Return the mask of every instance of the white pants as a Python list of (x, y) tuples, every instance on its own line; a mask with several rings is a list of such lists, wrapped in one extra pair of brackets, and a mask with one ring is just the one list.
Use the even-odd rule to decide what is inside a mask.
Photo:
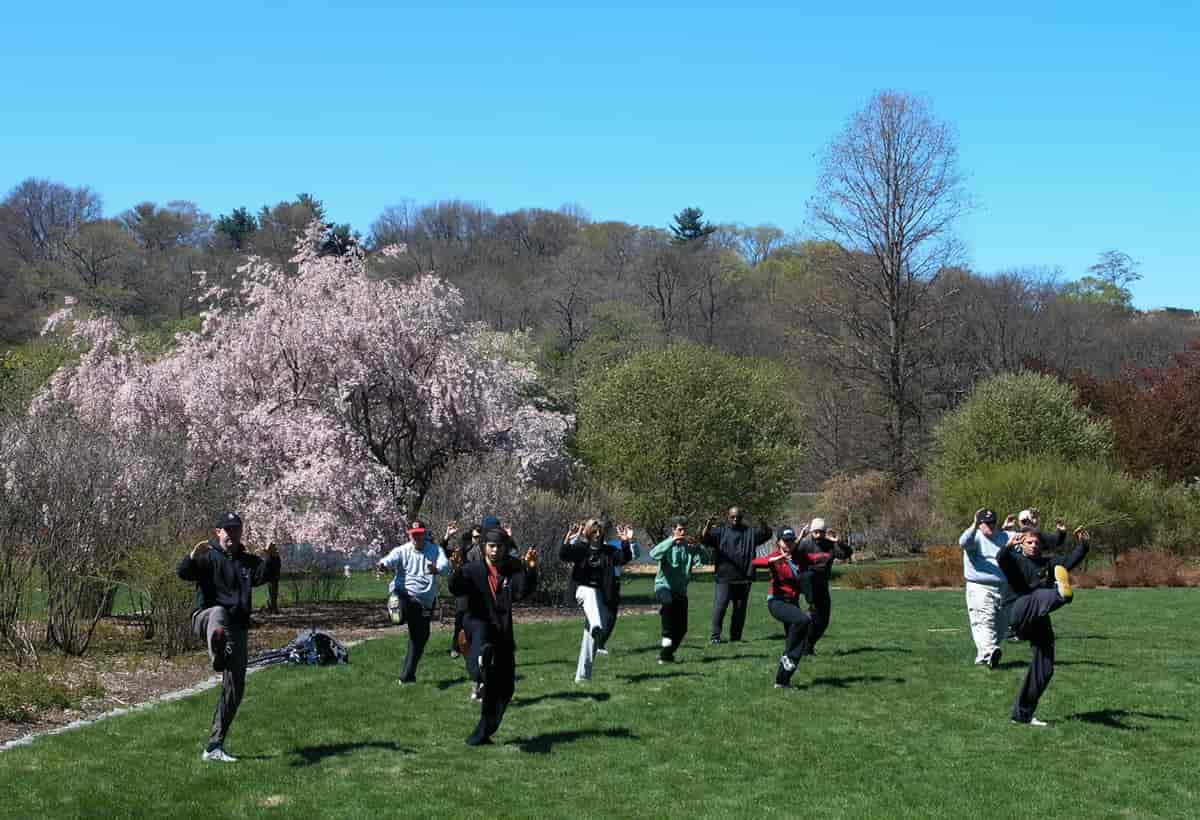
[(977, 649), (976, 662), (987, 662), (993, 650), (999, 647), (1007, 628), (1008, 615), (1007, 610), (1003, 605), (1003, 594), (1002, 587), (966, 581), (966, 600), (972, 636)]
[(598, 590), (587, 586), (579, 586), (576, 591), (576, 601), (583, 609), (585, 616), (585, 622), (576, 673), (576, 680), (590, 680), (597, 648), (592, 631), (602, 629), (607, 615), (606, 608), (600, 600)]

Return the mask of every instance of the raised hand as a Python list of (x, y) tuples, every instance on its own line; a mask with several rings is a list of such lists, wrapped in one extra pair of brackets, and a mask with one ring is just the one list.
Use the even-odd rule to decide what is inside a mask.
[(527, 567), (530, 569), (536, 569), (538, 557), (536, 549), (530, 547), (524, 554), (523, 559)]
[(625, 541), (632, 541), (634, 537), (634, 532), (633, 527), (627, 524), (620, 528), (619, 527), (618, 533), (620, 538)]
[(1088, 530), (1081, 526), (1075, 529), (1074, 534), (1075, 539), (1081, 542), (1086, 541), (1090, 541), (1090, 534)]
[(1056, 530), (1062, 531), (1066, 531), (1067, 527), (1064, 519), (1058, 517), (1055, 521)]
[(211, 550), (210, 544), (206, 541), (202, 541), (194, 546), (189, 556), (194, 560), (198, 560), (207, 556)]
[(449, 557), (452, 567), (456, 570), (460, 569), (463, 565), (465, 561), (462, 549), (460, 548), (452, 551)]
[(445, 531), (444, 540), (448, 542), (452, 537), (458, 533), (458, 528), (457, 521), (452, 520), (448, 523)]
[(511, 524), (505, 524), (502, 528), (504, 532), (508, 535), (510, 539), (513, 537), (513, 528)]
[(432, 561), (428, 561), (426, 566), (427, 574), (432, 575), (437, 575), (438, 573), (436, 563)]

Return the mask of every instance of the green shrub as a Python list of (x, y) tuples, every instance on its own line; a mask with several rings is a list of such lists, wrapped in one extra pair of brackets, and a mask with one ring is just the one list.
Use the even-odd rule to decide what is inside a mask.
[(1094, 418), (1076, 405), (1077, 391), (1052, 377), (1027, 371), (1003, 374), (978, 384), (960, 407), (943, 418), (934, 431), (934, 460), (930, 473), (939, 491), (964, 476), (985, 468), (990, 464), (1036, 455), (1068, 462), (1078, 461), (1107, 462), (1112, 454), (1112, 434), (1108, 420)]
[(596, 479), (629, 491), (629, 512), (635, 523), (657, 534), (670, 516), (711, 513), (737, 503), (746, 506), (751, 517), (778, 515), (788, 499), (802, 454), (801, 424), (792, 403), (787, 400), (787, 375), (775, 364), (725, 355), (695, 345), (679, 344), (659, 350), (647, 350), (612, 368), (598, 371), (587, 381), (578, 402), (578, 449)]
[(48, 677), (44, 672), (37, 670), (0, 673), (0, 720), (19, 722), (29, 722), (36, 719), (39, 713), (52, 709), (77, 708), (85, 697), (103, 697), (103, 689), (94, 679), (78, 684), (70, 684)]
[(1041, 510), (1043, 529), (1051, 529), (1056, 518), (1062, 518), (1070, 528), (1083, 525), (1091, 532), (1094, 546), (1111, 550), (1113, 554), (1148, 543), (1159, 521), (1162, 489), (1153, 481), (1130, 478), (1103, 461), (1079, 461), (1072, 463), (1053, 457), (1036, 456), (1012, 461), (979, 465), (976, 469), (940, 486), (937, 497), (940, 510), (959, 531), (973, 521), (974, 510), (984, 506), (991, 507), (1002, 517), (1033, 505)]
[(122, 564), (120, 574), (128, 590), (131, 608), (142, 629), (143, 639), (153, 641), (161, 657), (168, 657), (187, 651), (200, 643), (191, 628), (191, 614), (195, 607), (196, 597), (194, 585), (182, 582), (175, 573), (182, 551), (177, 543), (159, 545), (138, 547)]

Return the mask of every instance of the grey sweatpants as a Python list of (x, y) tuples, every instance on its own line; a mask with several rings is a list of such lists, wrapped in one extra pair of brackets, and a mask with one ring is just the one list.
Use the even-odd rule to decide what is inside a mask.
[(212, 654), (212, 642), (215, 631), (219, 628), (225, 629), (227, 644), (232, 650), (227, 656), (227, 663), (223, 673), (221, 694), (216, 707), (207, 749), (223, 746), (226, 735), (235, 717), (244, 694), (247, 663), (247, 627), (234, 624), (226, 608), (217, 606), (197, 611), (192, 618), (193, 631), (204, 638), (211, 658)]

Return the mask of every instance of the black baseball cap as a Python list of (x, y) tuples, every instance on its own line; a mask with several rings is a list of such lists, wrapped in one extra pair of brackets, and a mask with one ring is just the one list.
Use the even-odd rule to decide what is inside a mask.
[(985, 509), (980, 512), (978, 517), (979, 523), (983, 523), (993, 525), (997, 522), (997, 515), (992, 509)]
[(243, 524), (242, 520), (236, 512), (222, 512), (217, 517), (215, 528), (222, 529), (241, 528)]
[(794, 541), (798, 538), (796, 532), (791, 526), (784, 526), (778, 532), (778, 539), (789, 542)]
[(500, 544), (504, 543), (504, 535), (500, 530), (492, 529), (486, 532), (483, 539), (484, 543), (489, 544)]

